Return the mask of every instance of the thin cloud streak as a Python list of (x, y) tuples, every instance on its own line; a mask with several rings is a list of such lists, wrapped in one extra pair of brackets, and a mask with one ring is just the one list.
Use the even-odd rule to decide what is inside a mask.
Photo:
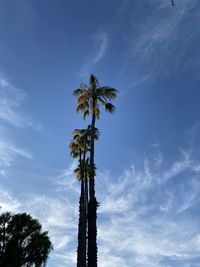
[(0, 139), (0, 175), (5, 176), (6, 176), (6, 174), (5, 169), (11, 166), (12, 162), (19, 156), (28, 159), (32, 159), (32, 154), (28, 151), (25, 149), (20, 148), (13, 144), (5, 142), (2, 142)]
[(6, 153), (15, 155), (19, 155), (25, 158), (29, 159), (33, 158), (32, 157), (31, 153), (24, 149), (19, 148), (14, 145), (6, 143), (0, 142), (0, 144), (1, 152), (4, 156)]
[(97, 34), (95, 40), (96, 38), (97, 47), (98, 47), (93, 60), (94, 64), (96, 64), (102, 59), (105, 54), (106, 50), (108, 46), (108, 34), (105, 32), (101, 32)]
[(37, 131), (41, 130), (41, 124), (34, 122), (32, 118), (24, 113), (20, 111), (22, 104), (26, 101), (28, 97), (22, 90), (18, 89), (15, 87), (9, 82), (4, 78), (0, 77), (0, 120), (4, 121), (12, 126), (19, 127), (29, 127)]
[[(126, 258), (125, 266), (145, 266), (148, 262), (148, 266), (164, 266), (163, 261), (167, 259), (174, 262), (174, 257), (181, 265), (183, 260), (188, 260), (192, 263), (199, 256), (199, 248), (196, 241), (199, 235), (198, 230), (198, 225), (196, 218), (192, 220), (188, 210), (199, 203), (200, 182), (194, 171), (194, 161), (190, 160), (187, 165), (184, 160), (180, 159), (172, 163), (171, 167), (161, 173), (157, 174), (151, 170), (156, 168), (153, 163), (155, 159), (149, 159), (144, 162), (144, 167), (143, 171), (134, 169), (128, 170), (114, 183), (106, 185), (110, 189), (109, 194), (103, 192), (102, 196), (103, 200), (99, 211), (105, 222), (100, 224), (99, 236), (101, 245), (99, 249), (100, 254), (104, 246), (109, 249), (100, 256), (102, 267), (108, 266), (108, 262), (112, 262), (111, 255), (117, 257), (119, 265), (123, 258)], [(190, 170), (190, 180), (182, 180), (181, 184), (173, 188), (171, 180), (176, 178), (177, 175), (183, 176)], [(123, 209), (121, 208), (113, 215), (113, 202), (120, 199), (123, 199)], [(184, 220), (181, 218), (184, 211)], [(178, 166), (177, 171), (173, 166)], [(110, 203), (110, 208), (108, 204), (104, 205), (104, 203)]]
[[(199, 1), (197, 0), (192, 1), (188, 0), (178, 1), (176, 7), (171, 7), (167, 1), (158, 1), (158, 0), (151, 3), (151, 8), (146, 4), (144, 2), (143, 8), (135, 8), (131, 17), (134, 19), (129, 19), (130, 35), (125, 44), (127, 48), (124, 52), (125, 66), (122, 70), (124, 73), (128, 71), (133, 62), (138, 72), (137, 79), (140, 81), (143, 77), (150, 76), (149, 83), (156, 80), (160, 75), (167, 76), (183, 72), (187, 69), (194, 69), (193, 74), (196, 78), (199, 78), (199, 73), (197, 73), (200, 64), (199, 57), (194, 54), (191, 59), (190, 53), (191, 49), (199, 39), (200, 33), (198, 26), (195, 29), (193, 25), (198, 24), (199, 18)], [(135, 27), (135, 18), (140, 16), (144, 16), (144, 20), (140, 21)]]
[[(200, 171), (196, 167), (200, 162), (192, 156), (191, 150), (183, 150), (177, 159), (166, 166), (165, 157), (159, 150), (159, 167), (157, 163), (157, 155), (153, 154), (144, 160), (143, 168), (133, 164), (116, 178), (105, 172), (98, 173), (96, 181), (98, 198), (101, 204), (98, 211), (98, 224), (99, 264), (103, 267), (107, 267), (114, 262), (116, 266), (130, 266), (134, 265), (139, 267), (154, 266), (160, 267), (167, 266), (174, 261), (182, 266), (189, 260), (192, 264), (199, 256), (200, 249), (198, 215), (194, 216), (192, 210), (200, 203), (200, 183), (199, 179)], [(15, 197), (8, 191), (4, 194), (0, 194), (0, 203), (3, 211), (9, 209), (16, 212), (23, 211), (30, 212), (41, 221), (45, 229), (49, 231), (55, 248), (50, 261), (54, 262), (56, 256), (58, 266), (73, 266), (76, 260), (76, 248), (78, 213), (78, 205), (80, 185), (73, 175), (74, 162), (69, 167), (50, 180), (55, 191), (48, 195), (35, 195), (26, 193), (26, 195)]]
[[(78, 215), (77, 208), (78, 202), (71, 202), (70, 199), (66, 199), (66, 197), (62, 196), (33, 195), (32, 193), (27, 193), (17, 197), (14, 196), (12, 192), (9, 191), (4, 188), (0, 187), (0, 204), (2, 212), (9, 211), (16, 213), (17, 212), (24, 212), (31, 213), (32, 216), (39, 219), (45, 231), (49, 231), (49, 234), (54, 246), (54, 250), (51, 255), (54, 259), (54, 255), (60, 262), (60, 266), (64, 266), (64, 262), (67, 262), (68, 265), (74, 263), (76, 259), (76, 250), (74, 246), (74, 240), (76, 240), (77, 234), (77, 219)], [(71, 256), (69, 255), (71, 250)]]
[(88, 57), (85, 64), (84, 65), (81, 69), (80, 72), (80, 76), (83, 77), (87, 77), (90, 73), (94, 72), (91, 70), (95, 68), (93, 67), (98, 64), (103, 58), (104, 57), (109, 44), (109, 37), (107, 32), (103, 31), (99, 31), (99, 32), (95, 34), (94, 39), (94, 45), (95, 47)]
[(0, 176), (6, 176), (6, 169), (11, 166), (14, 161), (18, 159), (18, 157), (22, 157), (26, 159), (32, 159), (33, 157), (32, 153), (27, 150), (29, 149), (24, 148), (18, 144), (16, 144), (17, 142), (14, 135), (15, 128), (23, 130), (19, 128), (29, 128), (36, 131), (40, 131), (42, 128), (41, 124), (35, 122), (29, 115), (22, 111), (22, 106), (28, 99), (27, 94), (22, 90), (17, 88), (13, 85), (0, 73), (0, 120), (1, 124), (0, 129), (1, 127), (0, 138)]

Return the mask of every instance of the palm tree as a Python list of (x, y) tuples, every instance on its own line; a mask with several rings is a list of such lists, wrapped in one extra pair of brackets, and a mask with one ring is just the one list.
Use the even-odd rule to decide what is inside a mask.
[(85, 145), (83, 141), (81, 137), (80, 139), (81, 131), (82, 130), (76, 129), (73, 133), (74, 140), (70, 143), (69, 147), (71, 150), (71, 156), (74, 158), (79, 158), (79, 164), (78, 166), (74, 171), (78, 180), (81, 181), (81, 192), (79, 202), (79, 214), (78, 235), (78, 239), (77, 258), (77, 267), (86, 267), (86, 226), (85, 201), (84, 196), (85, 192), (84, 187), (84, 163), (86, 152)]
[(95, 182), (94, 175), (95, 177), (94, 166), (94, 131), (95, 127), (96, 119), (99, 119), (100, 113), (100, 104), (105, 108), (105, 110), (111, 113), (115, 111), (115, 107), (110, 101), (114, 100), (117, 96), (117, 90), (108, 86), (100, 86), (98, 80), (95, 75), (91, 74), (89, 81), (89, 85), (84, 84), (82, 83), (79, 88), (74, 91), (74, 95), (77, 96), (77, 112), (82, 112), (84, 120), (90, 114), (92, 119), (91, 121), (91, 125), (90, 164), (89, 187), (89, 197), (90, 195), (88, 206), (88, 267), (97, 267), (97, 228), (96, 224), (97, 214), (97, 209), (98, 203), (95, 196)]
[[(86, 223), (84, 219), (84, 221), (86, 224), (86, 233), (83, 226), (79, 230), (79, 234), (82, 229), (84, 236), (86, 239), (87, 242), (88, 230), (88, 227), (87, 229), (88, 223), (87, 225), (88, 211), (88, 181), (90, 170), (90, 163), (89, 158), (90, 157), (86, 158), (84, 165), (84, 185), (84, 205), (85, 203), (84, 210), (84, 215), (86, 219)], [(79, 163), (77, 167), (74, 171), (76, 177), (80, 182), (81, 178), (81, 168)], [(87, 251), (88, 247), (88, 245), (86, 241), (86, 251)], [(80, 207), (79, 205), (79, 211), (81, 215), (83, 213), (80, 211)], [(94, 166), (95, 170), (95, 176), (96, 174), (96, 166)], [(79, 225), (83, 222), (82, 221), (78, 223), (80, 224)]]
[[(76, 177), (81, 183), (81, 191), (79, 203), (79, 216), (78, 237), (77, 261), (77, 267), (86, 267), (86, 260), (87, 242), (86, 238), (87, 232), (87, 221), (88, 199), (88, 174), (90, 169), (89, 164), (89, 158), (86, 159), (86, 155), (90, 148), (88, 147), (90, 146), (91, 126), (89, 125), (87, 129), (75, 129), (72, 135), (74, 140), (68, 145), (71, 150), (71, 156), (74, 158), (79, 158), (79, 163), (77, 167), (74, 171)], [(95, 128), (94, 133), (94, 138), (97, 139), (99, 138), (99, 132), (97, 128)]]

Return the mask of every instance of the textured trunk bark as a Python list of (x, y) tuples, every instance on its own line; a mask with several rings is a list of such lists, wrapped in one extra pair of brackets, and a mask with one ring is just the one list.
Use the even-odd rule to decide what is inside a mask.
[[(86, 165), (85, 172), (85, 210), (86, 226), (86, 254), (88, 250), (88, 179), (87, 175), (88, 169), (87, 171), (87, 167)], [(87, 258), (86, 260), (86, 266), (88, 265)]]
[(92, 103), (92, 113), (91, 134), (91, 144), (90, 157), (90, 161), (89, 190), (89, 197), (90, 195), (88, 206), (88, 267), (97, 267), (97, 250), (98, 252), (97, 245), (97, 223), (96, 225), (97, 217), (97, 203), (95, 195), (95, 189), (94, 168), (94, 139), (95, 119), (95, 112), (96, 100), (93, 96)]
[(97, 267), (97, 259), (98, 261), (97, 254), (98, 251), (97, 246), (97, 223), (96, 225), (97, 217), (97, 202), (95, 196), (93, 199), (89, 201), (88, 206), (88, 267)]
[(88, 215), (88, 175), (87, 174), (88, 170), (86, 168), (85, 173), (85, 200), (86, 214), (86, 219)]
[(87, 265), (87, 240), (86, 236), (87, 232), (87, 219), (86, 208), (87, 210), (86, 201), (86, 196), (85, 179), (86, 179), (85, 172), (85, 165), (87, 149), (86, 144), (86, 136), (84, 139), (84, 150), (83, 155), (82, 168), (82, 172), (83, 176), (82, 177), (84, 185), (83, 200), (83, 252), (84, 254), (83, 265), (81, 266), (86, 267)]
[(77, 258), (77, 267), (86, 267), (86, 246), (85, 242), (86, 238), (86, 221), (84, 207), (85, 209), (84, 198), (84, 175), (81, 156), (81, 151), (80, 153), (80, 158), (79, 158), (81, 173), (81, 193), (79, 203), (79, 216), (78, 235), (78, 239)]

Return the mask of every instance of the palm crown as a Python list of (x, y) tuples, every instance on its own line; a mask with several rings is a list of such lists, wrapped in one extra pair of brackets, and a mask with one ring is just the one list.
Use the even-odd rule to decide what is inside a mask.
[[(84, 149), (86, 152), (90, 150), (90, 148), (91, 140), (90, 142), (91, 136), (91, 125), (87, 125), (89, 126), (85, 129), (75, 129), (72, 134), (73, 140), (69, 145), (69, 147), (71, 151), (70, 153), (73, 158), (77, 158), (81, 156), (80, 154), (84, 153)], [(96, 127), (94, 130), (94, 139), (97, 140), (99, 139), (100, 133), (98, 129)]]
[[(91, 170), (89, 162), (89, 158), (87, 158), (84, 163), (84, 175), (83, 179), (85, 180), (85, 178), (88, 178)], [(78, 181), (80, 181), (82, 179), (81, 174), (81, 167), (82, 161), (80, 165), (80, 162), (77, 167), (74, 169), (74, 173)], [(94, 170), (96, 175), (96, 165), (94, 165)]]
[(99, 119), (100, 111), (99, 106), (102, 105), (104, 106), (105, 110), (111, 113), (115, 111), (115, 106), (111, 103), (109, 102), (111, 101), (117, 97), (117, 90), (111, 87), (107, 86), (100, 86), (98, 80), (95, 75), (91, 74), (90, 77), (89, 86), (83, 83), (81, 83), (80, 88), (79, 88), (74, 91), (74, 95), (77, 96), (77, 112), (81, 111), (83, 114), (83, 118), (85, 118), (94, 111), (96, 119)]

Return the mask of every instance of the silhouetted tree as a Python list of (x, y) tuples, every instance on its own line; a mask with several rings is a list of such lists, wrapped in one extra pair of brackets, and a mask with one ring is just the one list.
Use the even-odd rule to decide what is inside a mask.
[(87, 150), (87, 130), (83, 129), (75, 129), (72, 135), (74, 140), (70, 143), (69, 147), (71, 150), (71, 155), (73, 158), (77, 158), (79, 159), (79, 163), (77, 168), (76, 168), (74, 172), (78, 180), (81, 181), (81, 192), (79, 202), (79, 214), (78, 233), (78, 237), (77, 258), (77, 267), (86, 267), (86, 225), (87, 221), (86, 214), (85, 197), (84, 178), (84, 167)]
[[(88, 200), (88, 176), (90, 168), (89, 163), (89, 158), (86, 158), (88, 152), (90, 148), (91, 130), (90, 124), (87, 129), (75, 129), (72, 135), (74, 140), (68, 145), (71, 151), (71, 157), (79, 159), (79, 163), (77, 167), (74, 171), (76, 177), (81, 183), (81, 192), (79, 202), (79, 215), (78, 234), (78, 238), (77, 259), (77, 267), (85, 267), (87, 264), (86, 258), (87, 254), (86, 255), (87, 247), (87, 222)], [(95, 133), (94, 138), (97, 139), (99, 138), (99, 131), (95, 127)]]
[(42, 227), (38, 220), (34, 219), (29, 215), (25, 213), (12, 215), (11, 213), (7, 212), (0, 215), (0, 266), (5, 267), (37, 267), (46, 266), (47, 259), (49, 254), (53, 247), (51, 242), (48, 236), (48, 232), (42, 232)]
[(116, 98), (117, 94), (117, 90), (108, 86), (100, 86), (98, 80), (95, 75), (91, 74), (89, 81), (89, 85), (83, 84), (79, 88), (74, 91), (74, 95), (77, 96), (77, 112), (82, 112), (84, 120), (90, 114), (92, 119), (91, 122), (91, 134), (90, 157), (90, 163), (89, 186), (89, 192), (88, 215), (88, 267), (97, 267), (97, 226), (96, 222), (97, 218), (97, 209), (98, 203), (96, 199), (95, 192), (95, 182), (94, 147), (94, 139), (95, 125), (96, 119), (99, 119), (100, 113), (100, 106), (102, 105), (105, 109), (111, 113), (115, 110), (115, 108), (111, 101)]

